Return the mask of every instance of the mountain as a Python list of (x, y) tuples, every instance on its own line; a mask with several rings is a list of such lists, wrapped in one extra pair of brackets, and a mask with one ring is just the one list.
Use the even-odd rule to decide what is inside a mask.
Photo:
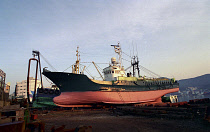
[(180, 90), (181, 91), (186, 90), (186, 88), (191, 87), (198, 87), (196, 88), (204, 90), (207, 89), (205, 90), (210, 90), (210, 74), (207, 74), (193, 78), (185, 79), (177, 81), (179, 82)]

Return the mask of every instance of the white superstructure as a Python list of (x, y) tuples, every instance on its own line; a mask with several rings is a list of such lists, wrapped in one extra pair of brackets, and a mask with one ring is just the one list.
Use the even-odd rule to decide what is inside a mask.
[(117, 77), (126, 77), (126, 75), (124, 69), (121, 65), (121, 49), (119, 43), (117, 44), (119, 45), (112, 45), (110, 46), (114, 46), (115, 53), (116, 52), (119, 56), (118, 62), (114, 56), (113, 58), (112, 56), (111, 61), (112, 65), (111, 63), (110, 66), (103, 69), (104, 76), (104, 80), (107, 81), (115, 81), (119, 78)]

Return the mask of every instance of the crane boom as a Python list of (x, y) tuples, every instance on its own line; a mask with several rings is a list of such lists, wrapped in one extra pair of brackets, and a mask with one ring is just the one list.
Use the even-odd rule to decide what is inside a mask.
[(103, 80), (104, 80), (104, 79), (97, 67), (95, 63), (92, 61), (92, 62), (94, 65), (96, 69), (100, 75)]
[(83, 74), (86, 66), (85, 65), (82, 71), (82, 75)]

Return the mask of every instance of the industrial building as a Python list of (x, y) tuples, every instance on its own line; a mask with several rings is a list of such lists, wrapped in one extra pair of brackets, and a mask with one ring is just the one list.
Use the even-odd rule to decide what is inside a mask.
[[(23, 80), (22, 82), (17, 82), (16, 85), (16, 97), (19, 98), (27, 98), (27, 80)], [(29, 94), (32, 95), (34, 94), (35, 80), (35, 78), (31, 77), (29, 77)], [(37, 80), (36, 88), (41, 88), (41, 81)]]
[(10, 83), (5, 84), (6, 74), (3, 70), (0, 69), (0, 108), (5, 107), (3, 106), (9, 105), (9, 100), (8, 102), (9, 98), (10, 84)]
[(3, 73), (5, 72), (0, 69), (0, 101), (4, 101), (5, 99), (5, 92), (4, 94), (5, 83), (6, 73)]

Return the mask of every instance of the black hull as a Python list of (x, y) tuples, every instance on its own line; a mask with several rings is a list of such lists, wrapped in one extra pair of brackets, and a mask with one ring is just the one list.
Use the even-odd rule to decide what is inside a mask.
[(179, 87), (178, 83), (169, 84), (155, 85), (138, 85), (138, 82), (134, 82), (133, 81), (134, 85), (120, 85), (112, 84), (108, 85), (106, 84), (102, 84), (96, 83), (92, 81), (85, 75), (81, 74), (77, 74), (62, 72), (51, 72), (45, 69), (44, 68), (43, 74), (59, 87), (61, 92), (66, 92), (85, 91), (101, 91), (101, 89), (108, 88), (114, 89), (117, 90), (123, 89), (125, 91), (142, 91), (159, 90), (175, 88)]

